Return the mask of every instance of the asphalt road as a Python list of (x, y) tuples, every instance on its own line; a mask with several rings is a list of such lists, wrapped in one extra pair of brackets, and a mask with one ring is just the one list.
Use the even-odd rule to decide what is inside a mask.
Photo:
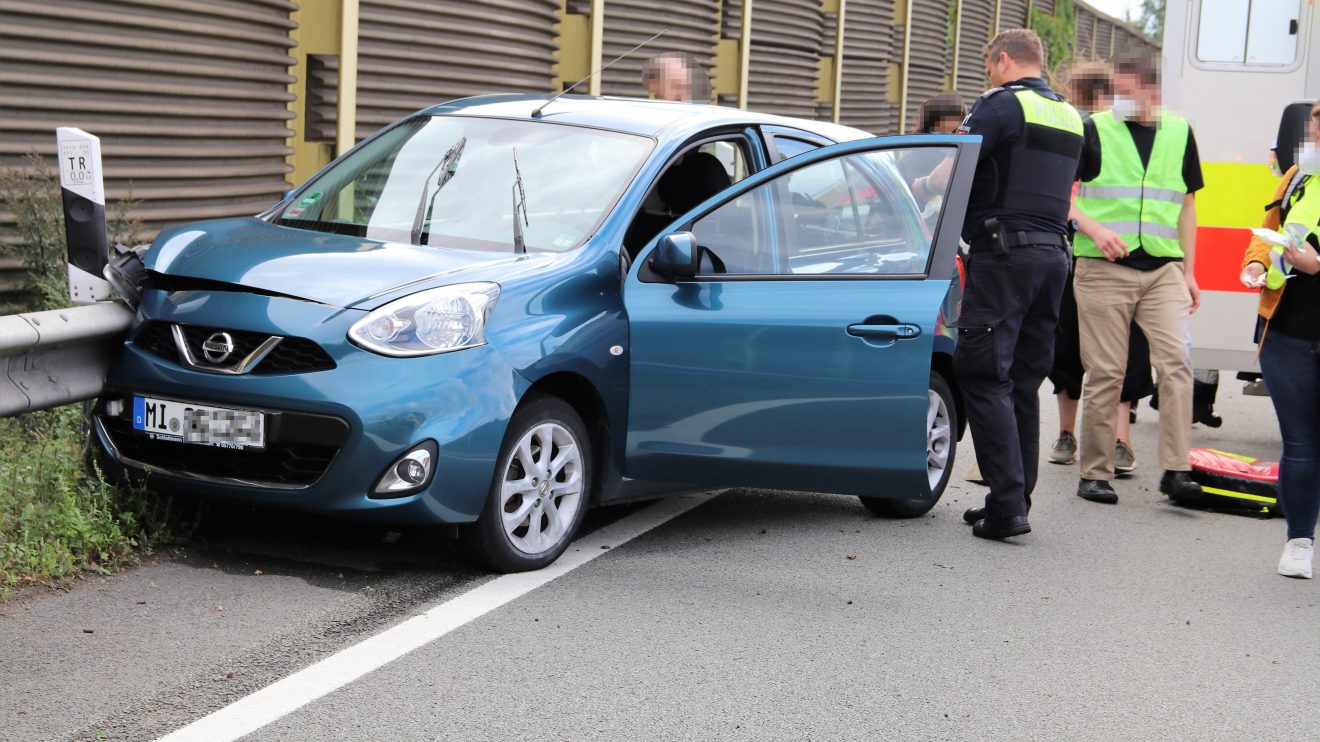
[[(1006, 544), (973, 539), (959, 516), (984, 490), (958, 480), (929, 517), (890, 522), (870, 515), (854, 498), (743, 490), (726, 493), (257, 730), (249, 739), (575, 739), (1307, 739), (1316, 725), (1314, 668), (1320, 664), (1320, 583), (1279, 578), (1273, 571), (1284, 539), (1282, 520), (1176, 508), (1156, 492), (1154, 415), (1144, 407), (1134, 431), (1140, 472), (1119, 484), (1120, 505), (1100, 506), (1075, 498), (1076, 468), (1044, 465), (1029, 535)], [(156, 739), (340, 650), (493, 579), (461, 565), (437, 531), (390, 533), (299, 516), (240, 511), (215, 519), (192, 545), (128, 572), (0, 609), (0, 739)], [(1226, 427), (1196, 430), (1193, 443), (1275, 458), (1279, 441), (1268, 399), (1242, 397), (1226, 374), (1219, 406)], [(594, 512), (593, 528), (641, 511), (630, 508)], [(1046, 399), (1044, 446), (1053, 438), (1053, 400)]]

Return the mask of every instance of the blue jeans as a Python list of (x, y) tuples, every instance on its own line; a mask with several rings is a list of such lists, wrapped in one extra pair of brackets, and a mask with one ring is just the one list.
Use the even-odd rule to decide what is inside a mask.
[(1283, 444), (1283, 454), (1280, 467), (1280, 493), (1287, 523), (1288, 538), (1314, 538), (1317, 517), (1320, 513), (1320, 351), (1320, 342), (1304, 340), (1277, 333), (1267, 333), (1261, 346), (1260, 363), (1263, 376), (1276, 411)]

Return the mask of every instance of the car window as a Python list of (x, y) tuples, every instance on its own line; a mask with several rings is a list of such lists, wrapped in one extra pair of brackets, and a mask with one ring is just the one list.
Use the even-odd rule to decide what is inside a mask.
[(624, 252), (633, 257), (664, 228), (708, 198), (720, 192), (749, 175), (748, 152), (745, 137), (736, 137), (728, 139), (704, 142), (675, 156), (648, 192), (624, 235)]
[(1305, 10), (1303, 0), (1203, 0), (1200, 8), (1195, 55), (1196, 61), (1257, 67), (1281, 67), (1292, 65), (1297, 59), (1301, 29), (1298, 24)]
[[(896, 164), (913, 148), (898, 148), (825, 160), (791, 172), (753, 189), (696, 221), (691, 229), (697, 240), (714, 258), (703, 262), (702, 275), (792, 275), (921, 276), (926, 273), (933, 233)], [(955, 147), (937, 147), (943, 157), (955, 155)]]
[(514, 237), (514, 191), (525, 197), (523, 238), (528, 251), (565, 251), (576, 247), (594, 232), (655, 145), (650, 138), (541, 121), (521, 121), (454, 116), (420, 116), (379, 135), (309, 184), (275, 216), (277, 224), (296, 228), (441, 247), (511, 251)]
[(800, 139), (775, 135), (774, 140), (777, 156), (776, 163), (817, 149), (822, 145)]

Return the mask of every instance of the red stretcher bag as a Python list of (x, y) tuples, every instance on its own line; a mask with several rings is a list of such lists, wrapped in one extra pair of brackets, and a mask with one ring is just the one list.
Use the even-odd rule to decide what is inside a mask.
[(1263, 510), (1275, 515), (1282, 515), (1278, 499), (1278, 484), (1279, 464), (1275, 462), (1264, 462), (1251, 457), (1205, 448), (1192, 448), (1189, 453), (1192, 478), (1203, 488), (1204, 496), (1196, 499), (1173, 498), (1181, 504), (1242, 509)]

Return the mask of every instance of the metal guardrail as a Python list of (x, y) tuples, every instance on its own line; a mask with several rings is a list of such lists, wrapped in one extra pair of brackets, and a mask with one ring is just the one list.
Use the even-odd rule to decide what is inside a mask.
[(18, 314), (0, 317), (0, 361), (6, 373), (0, 381), (0, 416), (10, 416), (94, 398), (101, 392), (106, 372), (135, 314), (120, 302), (103, 302), (95, 304), (40, 312)]

